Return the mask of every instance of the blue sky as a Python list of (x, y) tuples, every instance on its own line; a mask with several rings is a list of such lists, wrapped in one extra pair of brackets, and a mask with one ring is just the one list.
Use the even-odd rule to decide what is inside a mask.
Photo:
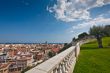
[(87, 32), (91, 26), (92, 27), (94, 25), (105, 25), (109, 23), (110, 21), (110, 1), (108, 0), (101, 0), (103, 1), (97, 0), (68, 0), (70, 1), (64, 0), (0, 0), (0, 42), (40, 42), (46, 42), (44, 41), (53, 42), (70, 42), (73, 37), (77, 37), (78, 34), (82, 32)]

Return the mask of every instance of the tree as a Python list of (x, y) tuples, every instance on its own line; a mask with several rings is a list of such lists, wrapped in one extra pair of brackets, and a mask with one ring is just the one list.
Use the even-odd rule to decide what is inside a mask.
[(20, 72), (23, 73), (24, 73), (32, 68), (34, 68), (29, 66), (22, 71)]
[(77, 40), (76, 39), (75, 36), (72, 40), (73, 42)]
[(106, 36), (110, 36), (110, 25), (106, 25), (104, 28), (105, 37)]
[(99, 48), (103, 48), (102, 42), (102, 38), (104, 35), (104, 27), (102, 26), (92, 26), (94, 27), (90, 28), (90, 32), (89, 30), (90, 35), (96, 36), (95, 37), (97, 40)]
[(51, 52), (48, 53), (49, 58), (53, 57), (54, 55), (55, 57), (55, 53)]
[(82, 39), (86, 37), (87, 36), (89, 35), (85, 32), (82, 33), (78, 35), (78, 39)]
[(72, 43), (64, 43), (64, 47), (59, 51), (59, 53), (67, 49), (72, 46)]

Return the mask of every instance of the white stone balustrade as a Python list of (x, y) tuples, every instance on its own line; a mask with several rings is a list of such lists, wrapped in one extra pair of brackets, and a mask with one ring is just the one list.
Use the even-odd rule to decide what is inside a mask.
[(76, 62), (76, 58), (77, 58), (80, 52), (80, 44), (78, 43), (77, 42), (76, 46), (73, 46), (64, 51), (57, 55), (44, 62), (37, 66), (26, 72), (24, 73), (72, 73)]

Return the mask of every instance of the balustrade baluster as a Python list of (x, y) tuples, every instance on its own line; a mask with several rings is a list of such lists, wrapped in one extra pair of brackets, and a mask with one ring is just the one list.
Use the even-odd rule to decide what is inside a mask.
[(59, 73), (64, 73), (62, 71), (62, 67), (60, 63), (59, 65)]
[(54, 69), (53, 71), (50, 73), (54, 73)]
[(55, 71), (54, 73), (58, 73), (58, 68), (56, 66)]
[(66, 69), (65, 71), (65, 64), (66, 63), (62, 62), (62, 72), (65, 73)]

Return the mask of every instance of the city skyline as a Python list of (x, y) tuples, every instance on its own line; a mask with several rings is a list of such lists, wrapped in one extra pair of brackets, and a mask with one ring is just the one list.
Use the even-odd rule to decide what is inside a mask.
[(46, 41), (53, 43), (71, 42), (71, 40), (73, 37), (77, 37), (77, 35), (83, 32), (88, 32), (90, 27), (91, 27), (94, 25), (110, 25), (109, 22), (110, 24), (110, 1), (108, 0), (67, 0), (1, 0), (0, 3), (0, 43), (15, 42), (33, 42), (42, 43)]

